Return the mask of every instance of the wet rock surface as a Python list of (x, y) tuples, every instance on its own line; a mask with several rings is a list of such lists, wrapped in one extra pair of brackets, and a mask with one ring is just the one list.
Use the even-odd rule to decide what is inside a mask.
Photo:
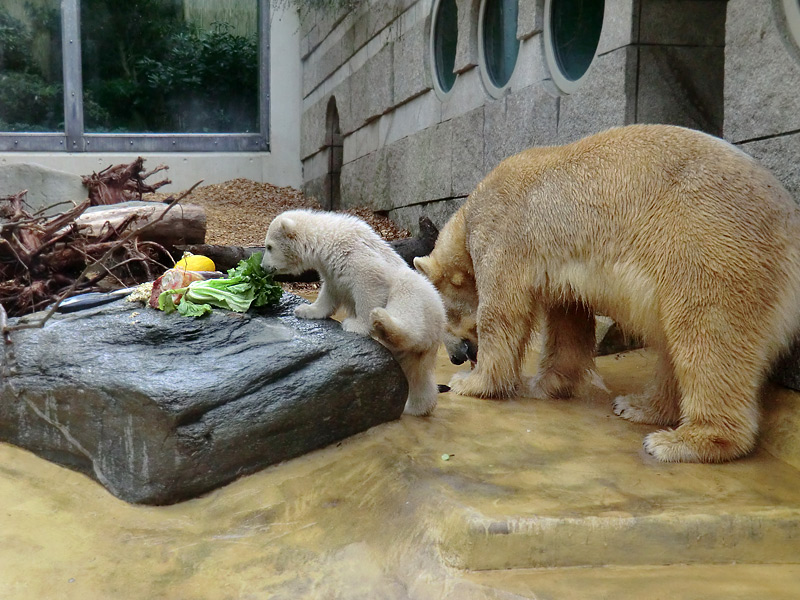
[(68, 315), (55, 315), (44, 328), (13, 331), (11, 354), (7, 353), (0, 391), (0, 440), (16, 444), (50, 460), (90, 475), (116, 496), (132, 503), (165, 504), (196, 496), (260, 468), (313, 450), (400, 416), (408, 389), (402, 372), (387, 350), (372, 340), (342, 331), (337, 322), (296, 320), (292, 309), (304, 300), (286, 293), (278, 307), (256, 314), (240, 315), (219, 309), (201, 320), (170, 315), (122, 301)]

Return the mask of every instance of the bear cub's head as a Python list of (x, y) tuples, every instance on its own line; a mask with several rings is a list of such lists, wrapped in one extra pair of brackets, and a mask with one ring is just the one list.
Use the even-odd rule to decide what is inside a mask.
[(287, 212), (276, 216), (270, 224), (265, 238), (263, 258), (261, 264), (264, 269), (273, 271), (278, 274), (287, 274), (298, 275), (305, 270), (297, 242), (298, 232), (298, 222)]

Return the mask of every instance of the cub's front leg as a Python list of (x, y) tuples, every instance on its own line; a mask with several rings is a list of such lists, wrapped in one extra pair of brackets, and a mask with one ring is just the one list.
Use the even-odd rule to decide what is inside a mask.
[(332, 286), (328, 283), (323, 281), (316, 301), (311, 304), (303, 304), (296, 307), (294, 311), (295, 316), (306, 319), (324, 319), (329, 317), (335, 312), (338, 307), (338, 303), (332, 290)]

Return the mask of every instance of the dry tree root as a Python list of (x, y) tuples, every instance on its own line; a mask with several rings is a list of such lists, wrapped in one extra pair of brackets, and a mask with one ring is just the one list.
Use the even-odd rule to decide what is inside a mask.
[(160, 165), (151, 171), (144, 172), (144, 159), (140, 156), (134, 161), (129, 164), (122, 164), (108, 167), (98, 173), (83, 177), (82, 181), (89, 191), (88, 196), (92, 206), (113, 204), (133, 200), (142, 200), (142, 194), (155, 192), (164, 185), (171, 184), (170, 180), (166, 179), (154, 184), (148, 184), (143, 181), (158, 172), (168, 169), (166, 165)]
[(132, 163), (109, 168), (91, 176), (95, 184), (89, 198), (57, 216), (43, 216), (46, 210), (31, 212), (25, 201), (27, 191), (0, 199), (0, 304), (6, 317), (17, 317), (47, 308), (76, 293), (97, 290), (99, 282), (106, 280), (107, 287), (120, 287), (134, 281), (153, 279), (153, 271), (165, 270), (172, 261), (169, 251), (159, 243), (138, 239), (142, 232), (159, 221), (171, 208), (188, 195), (200, 182), (177, 198), (168, 198), (169, 205), (159, 217), (140, 227), (136, 216), (114, 226), (108, 222), (99, 233), (91, 233), (89, 228), (78, 223), (78, 218), (94, 203), (107, 204), (131, 199), (131, 196), (154, 190), (169, 182), (163, 181), (151, 186), (143, 182), (145, 178), (167, 167), (163, 166), (144, 174), (141, 157)]

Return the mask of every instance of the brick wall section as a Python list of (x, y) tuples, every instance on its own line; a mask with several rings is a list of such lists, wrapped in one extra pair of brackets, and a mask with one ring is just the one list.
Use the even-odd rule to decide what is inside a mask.
[[(479, 0), (457, 0), (459, 28), (455, 65), (458, 77), (451, 93), (443, 100), (433, 92), (429, 58), (430, 25), (433, 0), (364, 0), (351, 13), (323, 16), (308, 15), (303, 25), (304, 71), (301, 146), (306, 192), (320, 193), (326, 172), (325, 117), (329, 99), (335, 97), (344, 141), (344, 161), (341, 176), (343, 206), (366, 205), (387, 212), (402, 225), (414, 229), (420, 213), (442, 221), (501, 159), (531, 146), (567, 142), (609, 127), (637, 122), (664, 122), (689, 126), (720, 134), (723, 127), (723, 74), (729, 65), (724, 61), (726, 0), (606, 0), (604, 23), (596, 59), (583, 86), (569, 96), (560, 93), (551, 80), (543, 55), (544, 0), (521, 0), (517, 32), (521, 50), (509, 87), (501, 99), (490, 96), (481, 82), (477, 39)], [(752, 2), (769, 5), (772, 0), (730, 0), (742, 10)]]
[(725, 104), (724, 137), (770, 167), (800, 203), (800, 49), (788, 33), (780, 3), (767, 0), (729, 0), (726, 27), (725, 82), (724, 90)]

